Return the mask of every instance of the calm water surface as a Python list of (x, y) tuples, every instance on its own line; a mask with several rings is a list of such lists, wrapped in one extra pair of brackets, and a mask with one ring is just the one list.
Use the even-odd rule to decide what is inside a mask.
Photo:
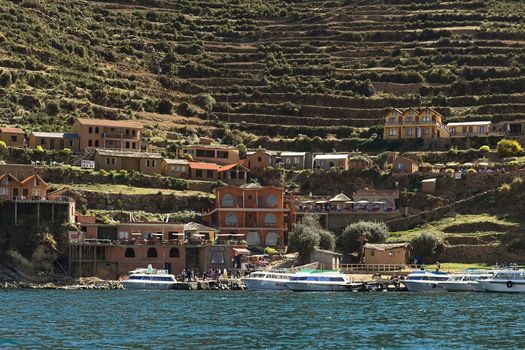
[(376, 349), (380, 348), (393, 349), (525, 349), (525, 296), (477, 293), (414, 294), (410, 293), (269, 293), (262, 292), (188, 291), (143, 292), (135, 291), (48, 291), (0, 290), (0, 349), (224, 349)]

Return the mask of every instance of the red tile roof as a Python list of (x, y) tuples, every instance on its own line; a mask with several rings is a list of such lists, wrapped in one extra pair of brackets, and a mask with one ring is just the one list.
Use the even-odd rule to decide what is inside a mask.
[(238, 165), (242, 168), (244, 169), (242, 170), (249, 171), (243, 165), (236, 163), (232, 164), (231, 164), (223, 166), (219, 169), (219, 172), (227, 171), (232, 169), (236, 167)]
[(35, 174), (27, 177), (20, 182), (22, 186), (24, 186), (30, 182), (28, 181), (34, 180), (32, 179), (36, 179), (40, 182), (40, 186), (41, 185), (47, 186), (47, 182), (46, 184), (39, 175)]
[(209, 170), (214, 170), (218, 171), (220, 168), (220, 166), (214, 163), (196, 162), (189, 162), (189, 165), (190, 169)]
[(5, 127), (0, 127), (0, 132), (11, 133), (24, 134), (24, 132), (21, 128)]

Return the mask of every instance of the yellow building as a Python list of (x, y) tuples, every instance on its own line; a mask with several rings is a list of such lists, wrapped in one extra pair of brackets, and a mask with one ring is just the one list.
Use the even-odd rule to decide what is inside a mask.
[(421, 109), (409, 108), (403, 111), (396, 109), (389, 110), (385, 116), (384, 133), (384, 140), (410, 139), (419, 138), (427, 139), (440, 138), (449, 138), (449, 130), (443, 123), (443, 115), (431, 108), (427, 107)]

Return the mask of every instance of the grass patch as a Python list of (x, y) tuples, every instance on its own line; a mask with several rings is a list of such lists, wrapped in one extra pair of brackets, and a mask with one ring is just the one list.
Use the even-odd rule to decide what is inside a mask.
[(161, 193), (165, 195), (190, 196), (194, 196), (211, 197), (212, 195), (206, 192), (192, 191), (183, 191), (167, 189), (150, 188), (136, 187), (124, 185), (106, 184), (57, 184), (51, 183), (50, 186), (54, 188), (60, 188), (65, 187), (81, 191), (101, 192), (105, 193), (135, 195), (142, 195), (157, 194)]

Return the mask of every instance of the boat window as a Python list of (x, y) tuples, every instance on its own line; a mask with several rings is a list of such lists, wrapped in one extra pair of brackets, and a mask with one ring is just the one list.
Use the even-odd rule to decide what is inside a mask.
[(130, 258), (134, 258), (135, 256), (135, 252), (133, 248), (127, 248), (125, 251), (125, 257)]
[(512, 274), (508, 273), (498, 273), (495, 277), (496, 279), (509, 280), (512, 278)]
[(142, 276), (135, 276), (133, 275), (128, 278), (131, 280), (142, 280)]
[(170, 249), (170, 257), (174, 258), (178, 258), (180, 257), (180, 253), (178, 248), (176, 247), (174, 247)]

